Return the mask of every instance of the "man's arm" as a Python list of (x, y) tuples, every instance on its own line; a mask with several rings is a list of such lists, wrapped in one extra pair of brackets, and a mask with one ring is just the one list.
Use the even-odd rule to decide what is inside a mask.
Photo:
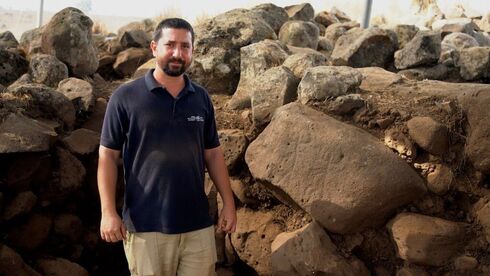
[(99, 193), (101, 202), (101, 209), (102, 213), (100, 230), (102, 239), (108, 242), (116, 242), (126, 238), (126, 229), (121, 219), (116, 210), (116, 188), (118, 171), (117, 165), (120, 154), (120, 151), (108, 148), (101, 145), (99, 148), (99, 156), (97, 176)]
[(236, 212), (233, 195), (230, 184), (227, 169), (224, 158), (223, 152), (220, 146), (212, 149), (206, 149), (204, 153), (205, 162), (210, 176), (217, 188), (223, 200), (223, 208), (219, 216), (218, 225), (219, 229), (227, 233), (235, 232), (237, 219), (236, 216)]

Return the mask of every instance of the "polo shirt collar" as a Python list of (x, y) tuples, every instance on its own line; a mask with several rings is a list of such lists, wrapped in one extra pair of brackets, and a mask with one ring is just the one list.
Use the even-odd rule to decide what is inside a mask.
[[(155, 68), (148, 70), (146, 74), (145, 75), (145, 83), (148, 90), (149, 91), (153, 91), (154, 89), (161, 88), (165, 88), (156, 81), (153, 75), (154, 69)], [(185, 88), (184, 86), (183, 92), (187, 91), (195, 93), (196, 91), (194, 86), (187, 75), (188, 74), (184, 74)]]

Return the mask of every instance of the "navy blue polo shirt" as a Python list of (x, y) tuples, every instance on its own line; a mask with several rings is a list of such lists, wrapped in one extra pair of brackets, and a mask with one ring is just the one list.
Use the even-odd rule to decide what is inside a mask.
[(155, 81), (153, 74), (154, 70), (150, 70), (145, 76), (120, 86), (110, 97), (105, 115), (100, 142), (105, 147), (122, 151), (124, 167), (125, 191), (123, 213), (123, 220), (129, 232), (161, 232), (170, 234), (187, 232), (204, 228), (213, 224), (208, 212), (208, 202), (204, 190), (204, 150), (219, 147), (219, 142), (212, 103), (206, 90), (194, 83), (186, 75), (184, 88), (175, 99)]

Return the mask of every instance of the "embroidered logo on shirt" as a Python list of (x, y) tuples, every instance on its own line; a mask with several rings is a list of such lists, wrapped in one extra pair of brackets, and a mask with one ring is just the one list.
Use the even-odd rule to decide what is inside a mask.
[(187, 118), (187, 121), (192, 122), (204, 122), (204, 118), (200, 116), (191, 116)]

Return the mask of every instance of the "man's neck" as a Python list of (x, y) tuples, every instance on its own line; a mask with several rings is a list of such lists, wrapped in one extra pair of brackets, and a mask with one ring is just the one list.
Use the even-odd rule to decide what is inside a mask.
[(166, 89), (174, 98), (178, 96), (179, 92), (185, 87), (185, 83), (184, 76), (182, 75), (175, 77), (169, 76), (162, 71), (161, 69), (157, 68), (153, 71), (153, 75), (156, 81)]

